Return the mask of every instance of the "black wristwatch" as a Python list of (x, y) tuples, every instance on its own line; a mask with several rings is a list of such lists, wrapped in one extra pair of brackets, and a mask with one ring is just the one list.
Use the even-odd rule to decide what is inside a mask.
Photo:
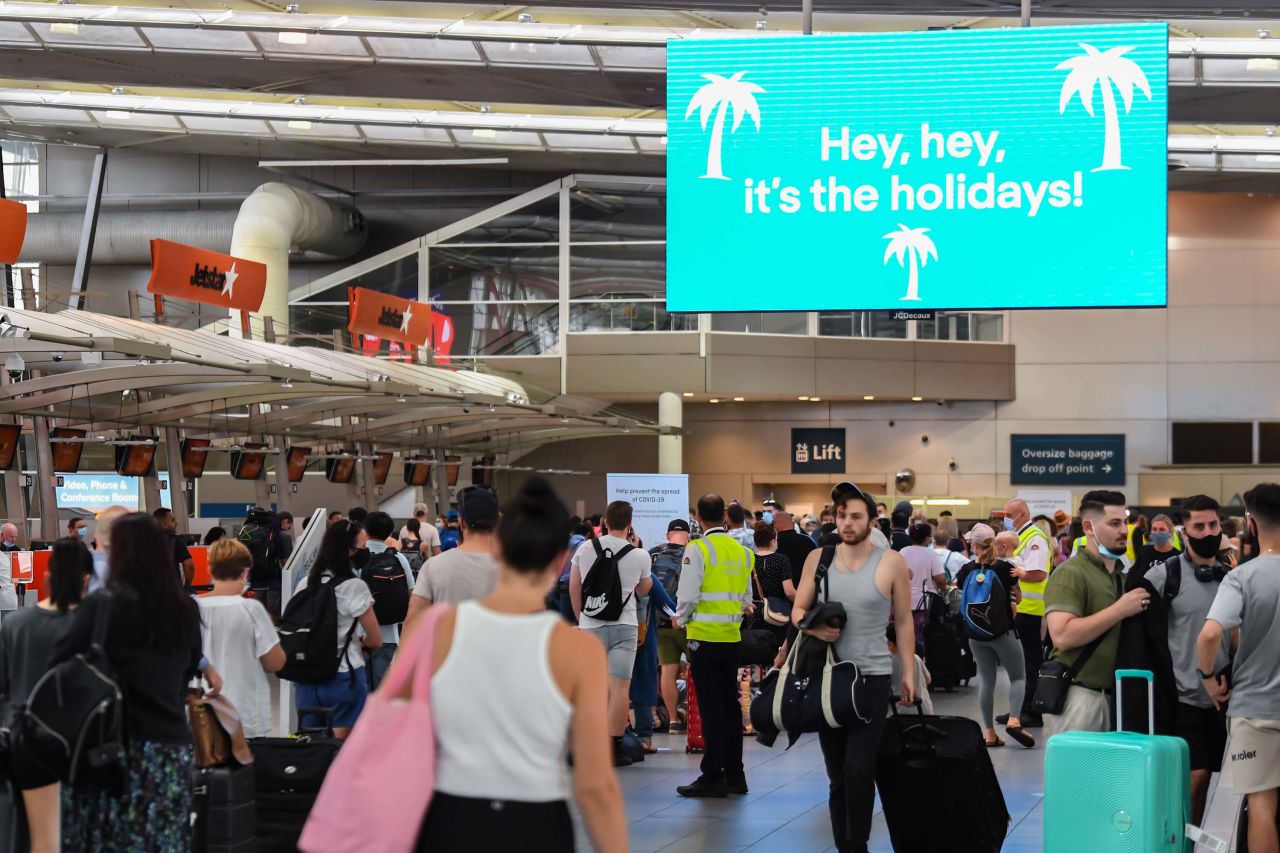
[(1202, 672), (1198, 667), (1195, 672), (1201, 680), (1214, 680), (1215, 676), (1213, 674), (1209, 674)]

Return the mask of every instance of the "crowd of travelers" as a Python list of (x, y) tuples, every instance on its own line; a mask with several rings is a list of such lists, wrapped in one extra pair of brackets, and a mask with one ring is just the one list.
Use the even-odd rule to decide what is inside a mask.
[[(418, 850), (572, 850), (571, 797), (597, 851), (626, 850), (626, 822), (617, 772), (656, 751), (655, 735), (683, 734), (702, 751), (699, 777), (675, 789), (682, 797), (719, 798), (747, 794), (743, 732), (766, 738), (758, 697), (789, 689), (771, 675), (825, 655), (830, 671), (852, 678), (853, 708), (828, 708), (816, 731), (830, 785), (830, 817), (836, 850), (866, 850), (877, 784), (877, 755), (893, 706), (933, 713), (931, 694), (976, 679), (982, 743), (994, 750), (1011, 741), (1030, 750), (1061, 731), (1110, 731), (1116, 723), (1116, 670), (1151, 670), (1156, 733), (1177, 736), (1189, 745), (1193, 824), (1203, 820), (1210, 778), (1230, 756), (1234, 791), (1248, 796), (1248, 849), (1274, 852), (1280, 767), (1280, 485), (1262, 484), (1245, 494), (1242, 518), (1200, 494), (1148, 519), (1115, 491), (1090, 491), (1072, 511), (1036, 514), (1018, 497), (984, 519), (926, 518), (924, 505), (880, 503), (849, 482), (838, 485), (819, 514), (794, 516), (774, 499), (755, 509), (711, 492), (666, 526), (665, 542), (640, 541), (629, 502), (614, 501), (598, 516), (574, 518), (544, 480), (532, 478), (503, 504), (488, 487), (462, 488), (453, 509), (433, 522), (423, 503), (403, 525), (382, 511), (332, 512), (292, 590), (283, 590), (280, 569), (295, 547), (292, 514), (254, 510), (240, 529), (212, 528), (205, 537), (210, 584), (196, 585), (193, 555), (168, 509), (146, 514), (110, 507), (88, 524), (75, 518), (52, 548), (38, 604), (20, 607), (6, 558), (0, 557), (0, 760), (12, 794), (0, 807), (20, 816), (22, 850), (185, 850), (194, 842), (192, 703), (228, 702), (250, 747), (276, 731), (276, 676), (292, 686), (297, 728), (368, 750), (359, 722), (375, 696), (409, 701), (430, 683), (431, 804), (414, 824)], [(74, 667), (97, 669), (118, 688), (119, 734), (106, 738), (99, 720), (86, 749), (51, 762), (36, 727), (51, 681), (71, 684)], [(1124, 729), (1145, 730), (1145, 704), (1124, 702)], [(18, 551), (15, 525), (0, 526), (0, 551)], [(999, 671), (1006, 675), (1002, 714), (995, 714)], [(388, 797), (407, 780), (383, 779)]]

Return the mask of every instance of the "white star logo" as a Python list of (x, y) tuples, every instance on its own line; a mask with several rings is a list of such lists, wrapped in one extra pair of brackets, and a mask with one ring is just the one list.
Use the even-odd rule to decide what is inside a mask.
[(238, 278), (238, 274), (236, 271), (236, 264), (234, 261), (232, 266), (225, 275), (225, 283), (220, 295), (233, 298), (233, 290), (235, 283)]
[(408, 333), (411, 320), (412, 319), (411, 306), (408, 306), (403, 313), (400, 331), (404, 333)]

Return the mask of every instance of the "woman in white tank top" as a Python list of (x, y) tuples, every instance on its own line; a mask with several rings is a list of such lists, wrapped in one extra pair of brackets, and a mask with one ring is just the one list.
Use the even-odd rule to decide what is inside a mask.
[[(556, 613), (545, 610), (544, 597), (558, 578), (570, 532), (568, 511), (543, 479), (533, 478), (505, 505), (495, 541), (500, 574), (494, 591), (486, 598), (461, 604), (438, 621), (431, 698), (437, 745), (436, 792), (419, 837), (418, 850), (440, 853), (500, 850), (504, 853), (553, 853), (574, 850), (574, 832), (567, 801), (573, 795), (597, 852), (626, 851), (627, 835), (621, 792), (614, 774), (607, 723), (607, 674), (604, 650), (594, 637), (571, 628)], [(573, 753), (572, 773), (566, 760)]]

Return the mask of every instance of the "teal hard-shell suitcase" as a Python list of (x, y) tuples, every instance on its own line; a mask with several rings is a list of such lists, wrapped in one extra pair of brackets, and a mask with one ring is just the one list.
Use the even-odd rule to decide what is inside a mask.
[[(1105, 733), (1064, 732), (1049, 738), (1045, 760), (1044, 851), (1053, 853), (1190, 853), (1192, 845), (1185, 837), (1185, 826), (1190, 818), (1189, 750), (1182, 738), (1118, 731)], [(1154, 731), (1152, 672), (1142, 670), (1118, 670), (1116, 697), (1120, 697), (1120, 680), (1131, 677), (1145, 678), (1148, 683), (1149, 731)], [(1122, 719), (1121, 708), (1117, 708), (1116, 720)]]

